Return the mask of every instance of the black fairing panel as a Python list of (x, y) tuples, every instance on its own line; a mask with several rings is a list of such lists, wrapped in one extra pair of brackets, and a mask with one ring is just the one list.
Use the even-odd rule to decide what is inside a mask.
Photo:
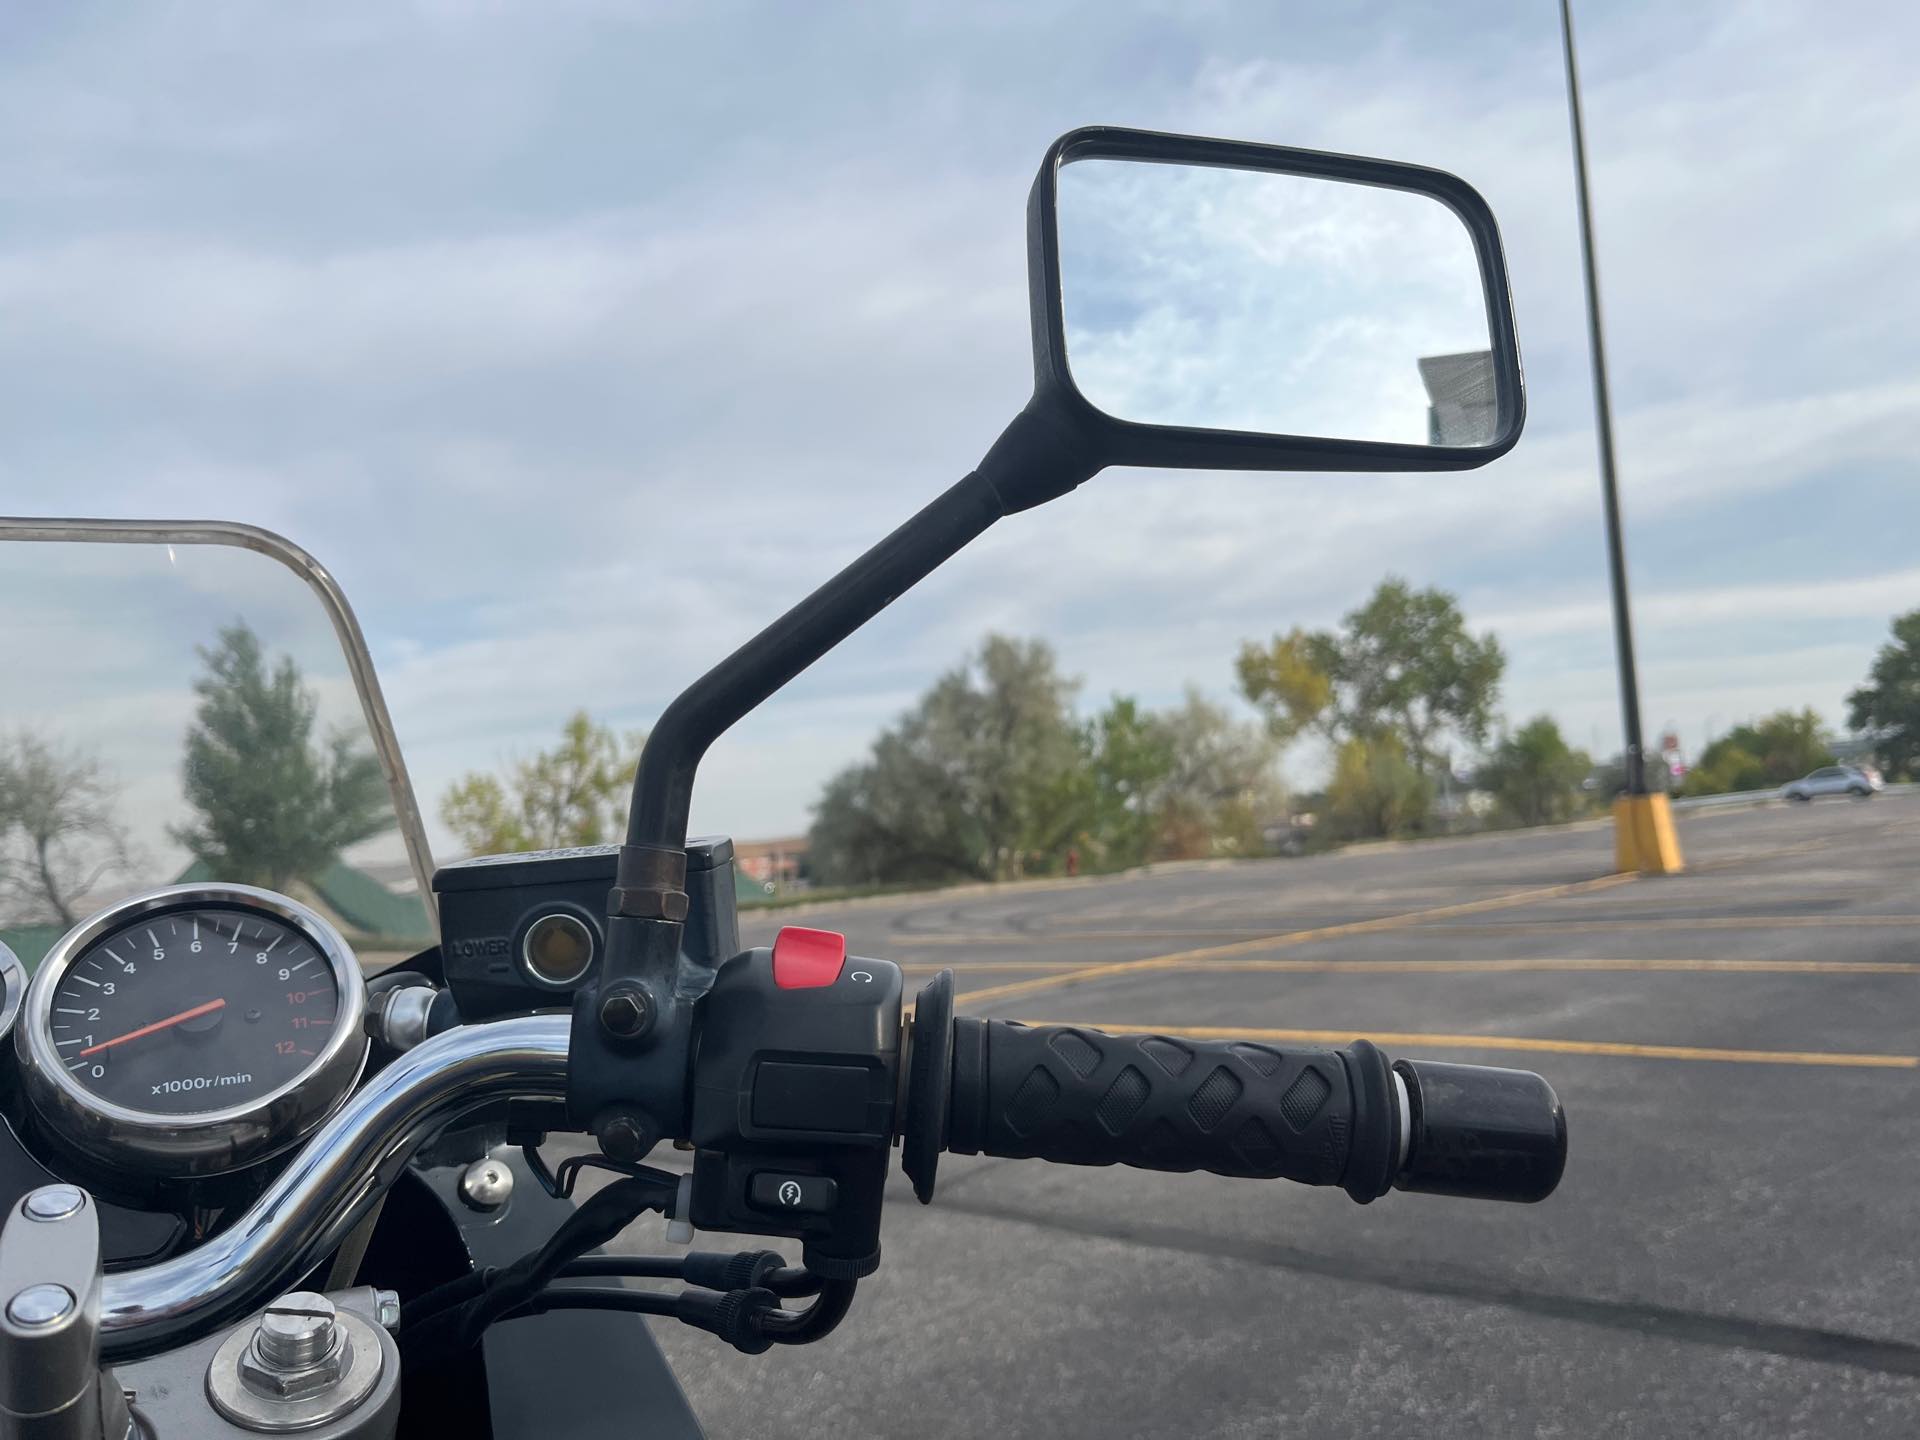
[[(614, 1312), (558, 1311), (499, 1324), (488, 1332), (472, 1362), (417, 1376), (409, 1372), (401, 1416), (401, 1436), (490, 1435), (497, 1440), (626, 1440), (643, 1433), (651, 1440), (705, 1440), (704, 1434), (642, 1315)], [(573, 1208), (571, 1201), (552, 1200), (533, 1178), (517, 1149), (500, 1146), (491, 1155), (515, 1176), (511, 1200), (494, 1214), (478, 1214), (459, 1201), (457, 1187), (463, 1165), (417, 1169), (392, 1194), (362, 1272), (388, 1285), (390, 1271), (376, 1267), (378, 1254), (455, 1242), (465, 1255), (440, 1281), (476, 1266), (504, 1266), (544, 1243)]]

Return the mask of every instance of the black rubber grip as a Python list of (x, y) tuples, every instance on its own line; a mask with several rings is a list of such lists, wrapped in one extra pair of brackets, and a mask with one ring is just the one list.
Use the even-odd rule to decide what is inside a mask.
[(1143, 1034), (1114, 1035), (1091, 1029), (1022, 1026), (1011, 1021), (956, 1019), (947, 1150), (1086, 1165), (1111, 1165), (1345, 1186), (1356, 1200), (1369, 1201), (1386, 1191), (1399, 1164), (1399, 1119), (1386, 1058), (1363, 1041), (1344, 1051), (1278, 1047), (1234, 1040), (1205, 1041)]

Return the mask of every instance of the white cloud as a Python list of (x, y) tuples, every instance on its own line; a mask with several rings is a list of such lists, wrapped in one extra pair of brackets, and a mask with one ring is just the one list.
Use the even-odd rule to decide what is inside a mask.
[[(303, 11), (214, 4), (189, 30), (142, 11), (45, 20), (0, 62), (0, 395), (0, 507), (28, 512), (218, 514), (286, 529), (336, 570), (361, 610), (429, 808), (445, 778), (541, 744), (573, 707), (643, 725), (681, 684), (971, 465), (1027, 392), (1022, 202), (1044, 143), (1070, 124), (1109, 120), (1380, 154), (1456, 169), (1489, 196), (1507, 235), (1531, 394), (1529, 435), (1490, 470), (1448, 477), (1105, 475), (1067, 502), (1007, 522), (714, 751), (695, 822), (750, 832), (796, 826), (822, 778), (989, 627), (1052, 637), (1092, 699), (1118, 689), (1173, 700), (1188, 679), (1220, 692), (1240, 638), (1335, 620), (1387, 569), (1462, 592), (1475, 621), (1510, 626), (1509, 708), (1615, 733), (1564, 115), (1551, 13), (1533, 7), (1478, 16), (1407, 3), (1378, 13), (1145, 6), (728, 13), (703, 7), (341, 5)], [(1920, 440), (1919, 295), (1901, 280), (1920, 233), (1920, 197), (1894, 180), (1920, 163), (1906, 64), (1916, 16), (1898, 9), (1851, 27), (1793, 7), (1745, 6), (1722, 17), (1633, 5), (1582, 17), (1603, 260), (1650, 724), (1778, 703), (1837, 705), (1905, 584)], [(1827, 644), (1739, 622), (1831, 620)]]

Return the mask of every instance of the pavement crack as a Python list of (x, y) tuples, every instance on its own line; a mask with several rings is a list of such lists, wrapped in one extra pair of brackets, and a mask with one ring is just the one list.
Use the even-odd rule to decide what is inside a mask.
[(1330, 1255), (1272, 1242), (1239, 1240), (1178, 1227), (1132, 1222), (1065, 1221), (990, 1201), (971, 1199), (949, 1204), (944, 1194), (936, 1202), (944, 1210), (1060, 1234), (1076, 1235), (1360, 1284), (1412, 1294), (1496, 1306), (1528, 1314), (1678, 1342), (1827, 1363), (1893, 1375), (1920, 1376), (1920, 1344), (1815, 1327), (1705, 1312), (1635, 1300), (1614, 1300), (1528, 1289), (1465, 1272), (1417, 1268)]

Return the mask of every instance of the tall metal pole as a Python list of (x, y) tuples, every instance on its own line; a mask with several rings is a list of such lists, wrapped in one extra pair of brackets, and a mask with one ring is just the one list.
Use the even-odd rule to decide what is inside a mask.
[(1631, 621), (1613, 441), (1611, 408), (1596, 269), (1582, 109), (1578, 84), (1570, 0), (1560, 0), (1560, 6), (1576, 181), (1596, 417), (1596, 431), (1601, 473), (1614, 627), (1625, 734), (1626, 790), (1631, 796), (1648, 794), (1637, 669)]

